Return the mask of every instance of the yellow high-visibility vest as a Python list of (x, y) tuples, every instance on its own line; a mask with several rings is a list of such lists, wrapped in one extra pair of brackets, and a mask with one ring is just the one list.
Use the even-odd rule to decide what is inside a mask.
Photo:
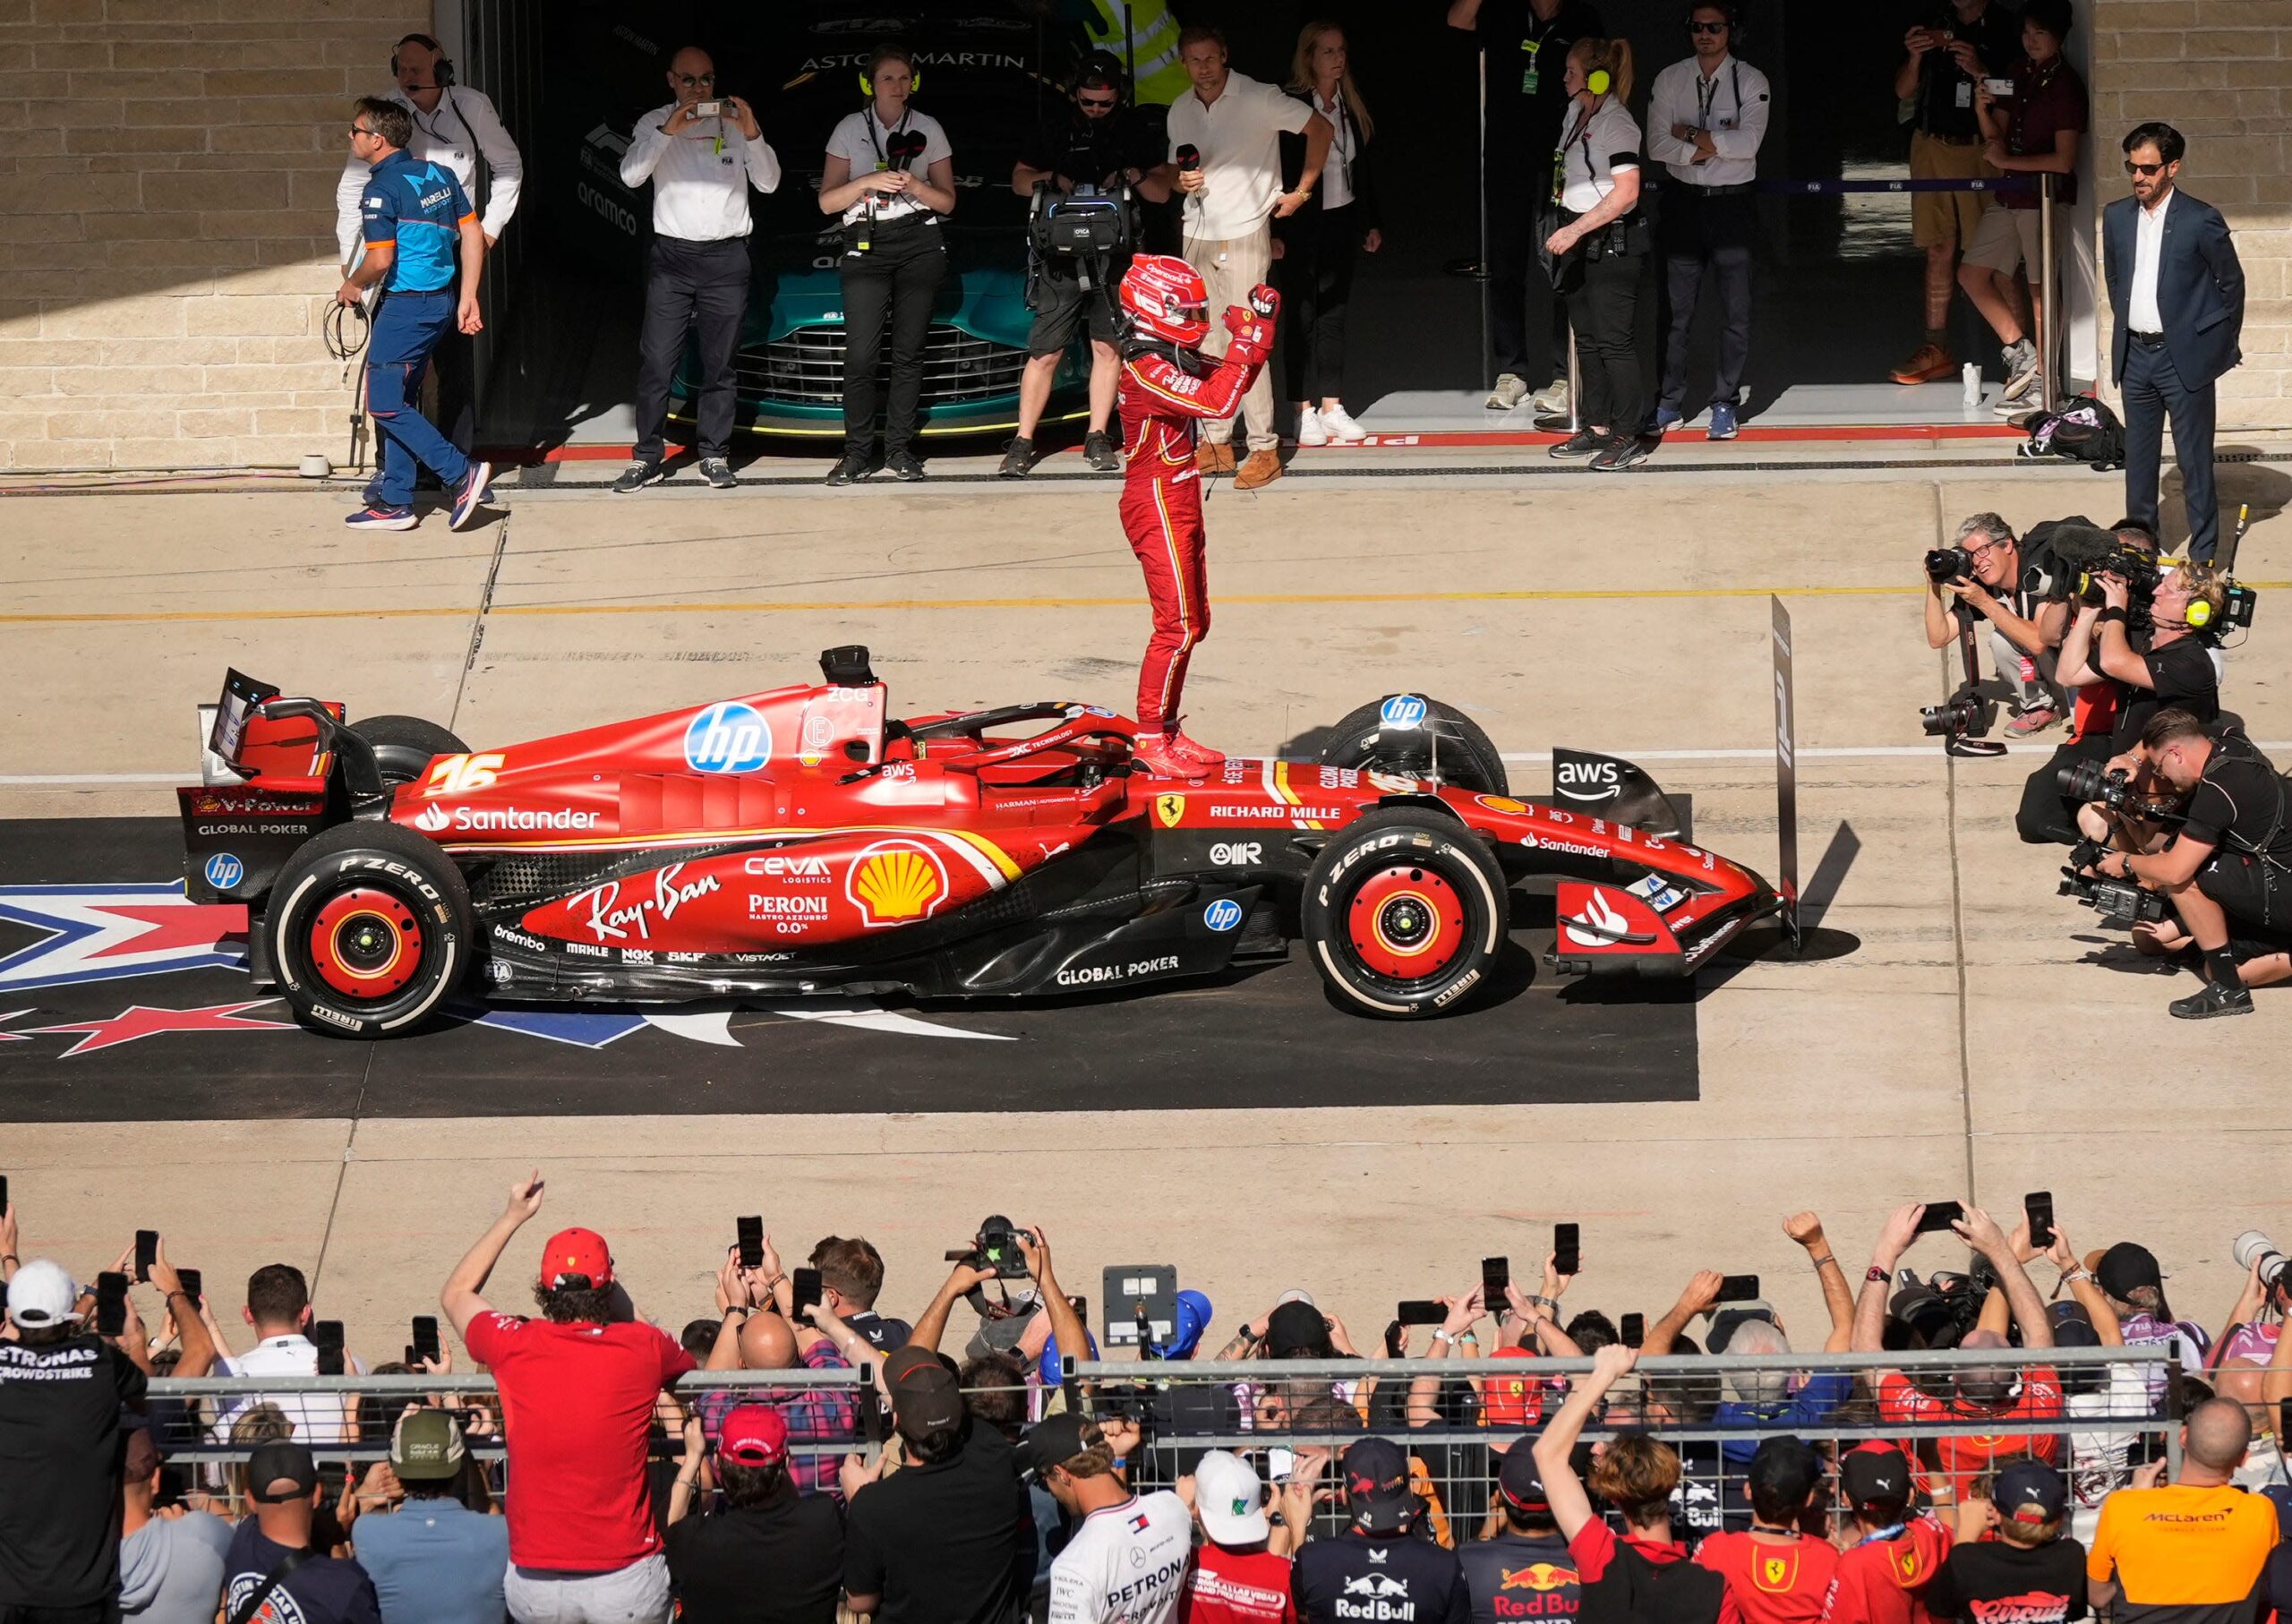
[[(1139, 105), (1168, 105), (1190, 88), (1191, 81), (1180, 60), (1178, 50), (1179, 24), (1166, 0), (1091, 0), (1092, 13), (1085, 21), (1094, 45), (1124, 60), (1131, 75), (1133, 101)], [(1135, 50), (1134, 63), (1125, 53)]]

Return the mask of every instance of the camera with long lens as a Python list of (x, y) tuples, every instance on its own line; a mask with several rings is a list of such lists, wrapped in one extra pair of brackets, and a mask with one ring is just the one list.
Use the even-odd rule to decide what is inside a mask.
[(2065, 799), (2082, 804), (2099, 803), (2113, 812), (2125, 811), (2136, 799), (2129, 773), (2125, 768), (2109, 769), (2102, 761), (2081, 760), (2060, 768), (2056, 775), (2059, 791)]
[(948, 1261), (961, 1262), (974, 1269), (992, 1269), (999, 1279), (1011, 1280), (1029, 1278), (1029, 1268), (1018, 1243), (1019, 1230), (1007, 1217), (993, 1214), (981, 1222), (971, 1249), (949, 1251), (945, 1255)]
[(1921, 726), (1926, 736), (1943, 738), (1948, 743), (1984, 737), (1995, 722), (1998, 702), (1983, 696), (1970, 683), (1963, 686), (1946, 703), (1920, 708)]
[(1930, 582), (1939, 584), (1972, 577), (1976, 564), (1971, 551), (1963, 547), (1953, 546), (1929, 551), (1924, 556), (1924, 568)]
[(2262, 1231), (2248, 1230), (2237, 1235), (2232, 1244), (2232, 1255), (2238, 1267), (2250, 1270), (2258, 1263), (2258, 1277), (2262, 1286), (2272, 1291), (2284, 1288), (2292, 1262)]

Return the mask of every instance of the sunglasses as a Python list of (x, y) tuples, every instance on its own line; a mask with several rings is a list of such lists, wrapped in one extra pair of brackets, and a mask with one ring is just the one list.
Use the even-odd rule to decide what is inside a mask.
[(1719, 34), (1726, 32), (1731, 25), (1725, 21), (1690, 21), (1689, 25), (1689, 31), (1693, 34)]
[(680, 83), (686, 88), (695, 88), (701, 85), (714, 85), (716, 77), (712, 73), (696, 76), (680, 74), (676, 76)]
[(1103, 110), (1111, 110), (1119, 105), (1119, 98), (1096, 98), (1078, 96), (1077, 100), (1079, 106), (1085, 108)]
[(362, 135), (368, 136), (375, 135), (376, 132), (370, 128), (357, 124), (354, 123), (349, 128), (349, 132), (355, 136)]
[(2130, 175), (2136, 175), (2146, 178), (2157, 175), (2168, 166), (2164, 163), (2150, 164), (2137, 163), (2128, 159), (2124, 166), (2125, 172)]

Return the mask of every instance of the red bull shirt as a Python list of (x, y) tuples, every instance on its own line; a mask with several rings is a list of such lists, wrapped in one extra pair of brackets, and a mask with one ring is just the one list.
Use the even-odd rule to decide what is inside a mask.
[(1458, 1551), (1471, 1599), (1472, 1624), (1518, 1624), (1521, 1620), (1572, 1620), (1580, 1612), (1582, 1589), (1574, 1560), (1556, 1530), (1548, 1536), (1535, 1536), (1509, 1532), (1490, 1540), (1467, 1543)]

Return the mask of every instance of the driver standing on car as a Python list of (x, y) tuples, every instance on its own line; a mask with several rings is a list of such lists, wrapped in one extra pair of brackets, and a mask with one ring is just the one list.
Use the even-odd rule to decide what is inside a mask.
[(1201, 476), (1196, 463), (1196, 424), (1206, 420), (1231, 420), (1261, 372), (1272, 350), (1279, 296), (1263, 283), (1250, 290), (1248, 306), (1229, 306), (1223, 320), (1231, 338), (1222, 358), (1206, 358), (1201, 348), (1209, 333), (1207, 287), (1199, 270), (1172, 255), (1138, 255), (1119, 286), (1126, 329), (1117, 399), (1124, 431), (1125, 484), (1119, 509), (1125, 532), (1144, 571), (1154, 621), (1140, 678), (1134, 760), (1157, 775), (1201, 781), (1224, 764), (1224, 756), (1185, 737), (1180, 730), (1179, 703), (1191, 652), (1209, 629)]

